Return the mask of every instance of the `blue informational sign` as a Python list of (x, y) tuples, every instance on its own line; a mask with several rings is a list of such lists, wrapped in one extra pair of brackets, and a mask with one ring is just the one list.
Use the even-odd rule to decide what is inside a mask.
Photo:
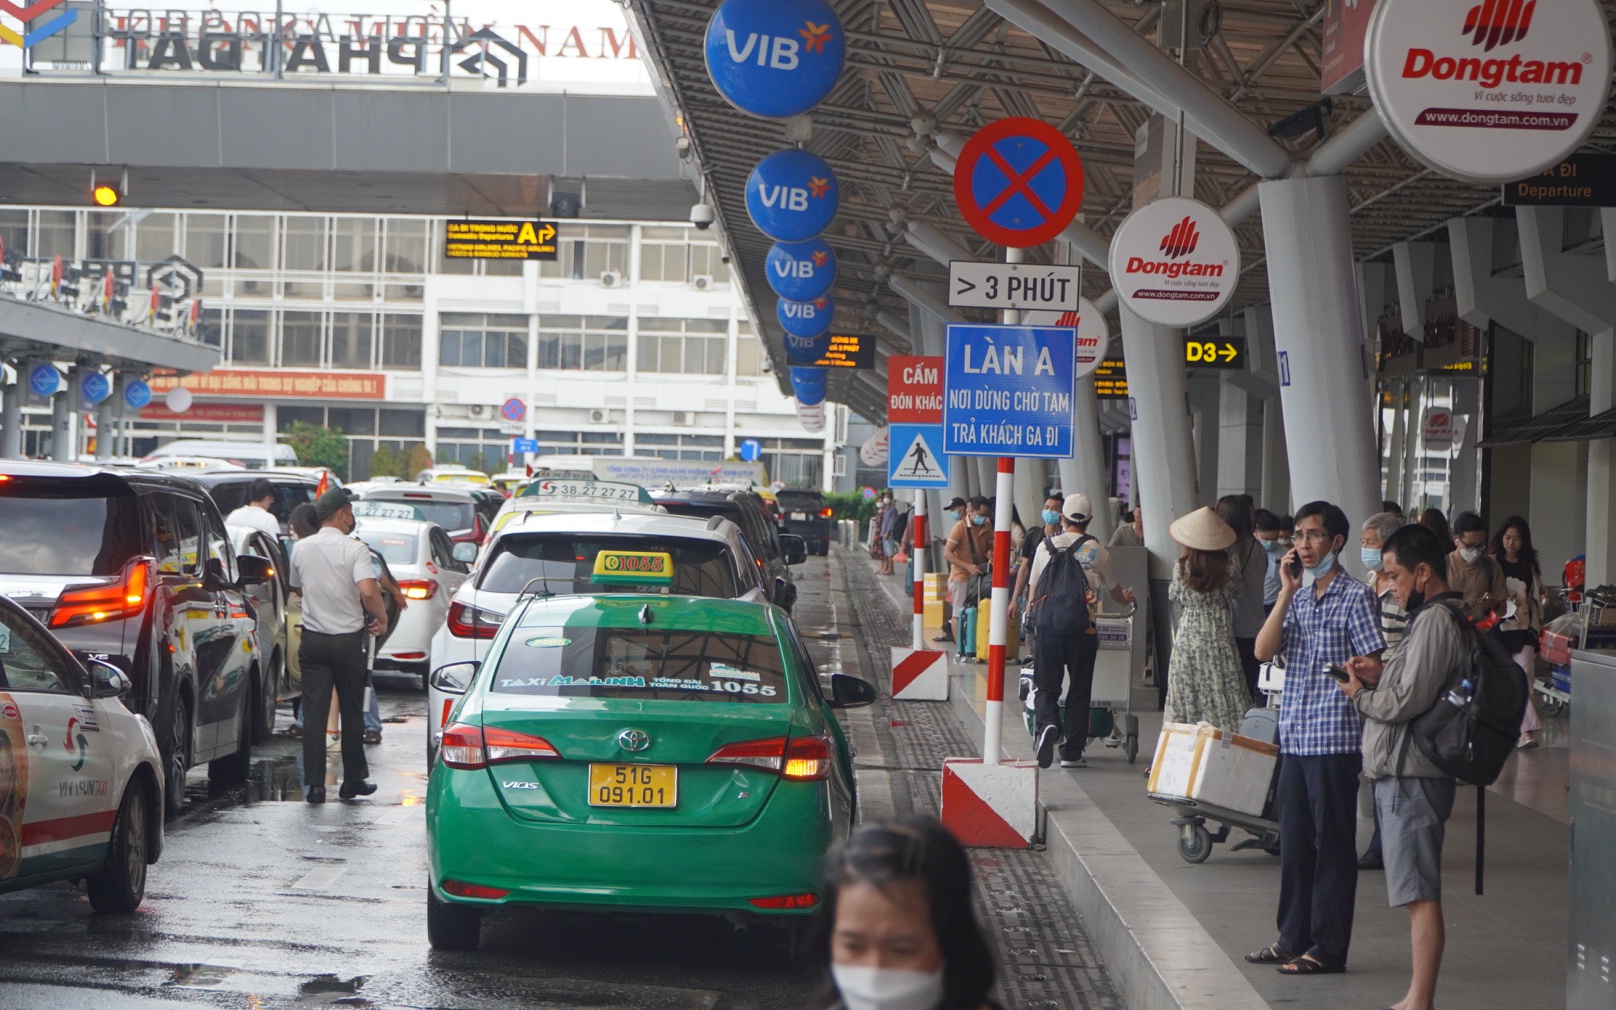
[[(803, 302), (781, 299), (777, 304), (777, 320), (787, 334), (800, 337), (817, 337), (829, 331), (834, 315), (834, 302), (828, 294), (816, 300)], [(808, 360), (814, 361), (817, 357)]]
[(943, 432), (941, 425), (893, 424), (889, 426), (889, 486), (895, 488), (946, 488), (949, 484), (947, 464), (942, 452)]
[(132, 380), (125, 385), (124, 398), (125, 403), (128, 407), (138, 410), (150, 404), (152, 400), (152, 392), (148, 384), (140, 380)]
[(947, 328), (944, 376), (943, 452), (952, 455), (1051, 458), (1071, 458), (1076, 329), (1010, 326), (951, 324)]
[(512, 454), (517, 455), (531, 453), (535, 454), (539, 452), (539, 444), (536, 439), (514, 438), (512, 441)]
[(823, 239), (815, 239), (807, 242), (795, 243), (777, 243), (770, 248), (765, 260), (765, 273), (771, 289), (783, 298), (801, 301), (811, 301), (829, 293), (835, 281), (837, 270), (836, 254)]
[(726, 0), (713, 15), (706, 34), (705, 51), (707, 69), (720, 95), (741, 111), (768, 118), (785, 118), (805, 112), (825, 98), (837, 82), (845, 61), (845, 43), (842, 27), (834, 10), (823, 0)]
[(821, 360), (829, 350), (832, 338), (826, 333), (811, 337), (799, 337), (787, 332), (783, 338), (787, 353), (788, 362), (793, 365), (810, 366)]
[(83, 375), (80, 381), (80, 394), (83, 402), (92, 405), (99, 404), (108, 398), (111, 393), (111, 383), (105, 375), (99, 372), (92, 371)]
[(61, 388), (61, 375), (54, 365), (41, 363), (33, 366), (30, 370), (28, 378), (28, 387), (33, 394), (40, 397), (47, 397), (56, 393)]
[(793, 392), (800, 405), (809, 406), (822, 402), (825, 398), (826, 376), (826, 369), (822, 367), (804, 367), (792, 366), (790, 370)]
[(790, 149), (768, 155), (749, 174), (746, 189), (746, 204), (751, 221), (765, 235), (778, 242), (805, 242), (818, 236), (831, 224), (839, 210), (839, 187), (835, 175), (822, 159), (804, 150)]
[(753, 462), (761, 458), (762, 444), (758, 439), (749, 438), (742, 441), (739, 446), (739, 454), (742, 461)]

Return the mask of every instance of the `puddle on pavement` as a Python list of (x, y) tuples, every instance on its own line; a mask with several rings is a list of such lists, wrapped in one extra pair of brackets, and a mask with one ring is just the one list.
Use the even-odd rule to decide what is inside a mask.
[(217, 805), (222, 801), (228, 803), (253, 803), (271, 801), (289, 801), (302, 802), (304, 798), (298, 757), (294, 755), (281, 756), (255, 759), (251, 762), (247, 779), (243, 782), (224, 784), (211, 782), (201, 776), (194, 776), (187, 786), (185, 792), (187, 803), (194, 806)]
[(369, 980), (369, 976), (358, 976), (344, 980), (332, 974), (324, 974), (311, 979), (300, 986), (299, 991), (301, 996), (324, 995), (355, 995)]

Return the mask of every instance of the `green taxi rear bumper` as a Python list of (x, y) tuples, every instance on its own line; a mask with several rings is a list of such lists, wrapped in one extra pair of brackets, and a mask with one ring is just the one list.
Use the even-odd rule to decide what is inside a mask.
[[(761, 812), (747, 824), (730, 828), (635, 827), (615, 825), (536, 823), (515, 820), (505, 809), (487, 772), (436, 767), (433, 772), (426, 809), (431, 883), (440, 901), (475, 906), (526, 904), (592, 909), (719, 913), (733, 910), (765, 916), (792, 916), (811, 912), (811, 908), (786, 909), (758, 907), (751, 900), (817, 892), (824, 855), (835, 845), (827, 782), (780, 782)], [(504, 898), (477, 899), (457, 896), (444, 890), (446, 880), (510, 891)]]

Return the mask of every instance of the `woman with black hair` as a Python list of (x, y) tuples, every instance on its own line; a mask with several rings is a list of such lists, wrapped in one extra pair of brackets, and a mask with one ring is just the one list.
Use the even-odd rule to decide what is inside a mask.
[(996, 978), (996, 963), (975, 915), (971, 865), (963, 848), (937, 820), (917, 817), (862, 827), (842, 848), (828, 856), (811, 950), (813, 958), (827, 970), (806, 1010), (998, 1010), (988, 996)]
[(1510, 599), (1515, 605), (1514, 615), (1499, 625), (1499, 637), (1528, 678), (1528, 701), (1522, 722), (1519, 749), (1531, 749), (1540, 745), (1537, 735), (1543, 726), (1532, 691), (1539, 634), (1543, 623), (1543, 605), (1546, 598), (1538, 554), (1533, 544), (1529, 524), (1523, 516), (1513, 515), (1505, 519), (1491, 541), (1489, 552), (1502, 570)]

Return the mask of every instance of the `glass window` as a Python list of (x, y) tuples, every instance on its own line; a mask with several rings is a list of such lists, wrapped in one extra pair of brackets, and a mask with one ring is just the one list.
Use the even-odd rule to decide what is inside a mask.
[(154, 497), (153, 510), (156, 532), (156, 556), (159, 573), (175, 575), (198, 575), (202, 548), (199, 514), (195, 502), (178, 495), (160, 494)]
[(664, 551), (672, 556), (674, 572), (671, 590), (674, 594), (730, 599), (736, 595), (735, 562), (726, 544), (715, 540), (650, 538), (627, 536), (510, 533), (496, 541), (484, 566), (486, 570), (477, 587), (480, 591), (516, 593), (537, 577), (555, 581), (554, 591), (561, 593), (577, 592), (585, 594), (658, 591), (662, 583), (595, 583), (593, 573), (596, 557), (601, 551)]
[(333, 312), (332, 317), (332, 346), (331, 363), (334, 368), (371, 368), (374, 325), (374, 317), (371, 313), (357, 312)]
[(279, 431), (284, 432), (295, 422), (299, 421), (316, 426), (324, 426), (326, 422), (325, 408), (282, 405), (277, 409), (277, 423)]
[(223, 345), (224, 321), (224, 309), (203, 307), (196, 331), (198, 339), (209, 346), (222, 349)]
[(414, 565), (417, 559), (417, 543), (412, 537), (390, 533), (382, 533), (364, 529), (362, 525), (356, 534), (358, 538), (373, 550), (380, 554), (389, 565)]
[(275, 218), (267, 215), (237, 215), (235, 219), (234, 266), (240, 269), (271, 270), (275, 268), (274, 256), (275, 242)]
[(627, 318), (607, 316), (545, 316), (540, 319), (538, 368), (622, 372), (627, 368)]
[(35, 255), (42, 259), (50, 259), (58, 255), (70, 259), (75, 258), (75, 243), (74, 239), (75, 211), (40, 210), (39, 215), (39, 238)]
[(377, 220), (369, 217), (343, 217), (336, 219), (333, 225), (333, 248), (332, 269), (337, 271), (374, 273)]
[(135, 258), (142, 263), (153, 263), (167, 258), (176, 253), (179, 247), (176, 238), (176, 214), (153, 212), (135, 224)]
[(326, 265), (326, 219), (322, 217), (288, 216), (284, 224), (285, 251), (282, 269), (288, 270), (324, 270)]
[(28, 236), (29, 224), (29, 212), (25, 209), (0, 209), (0, 241), (6, 254), (15, 253), (27, 256), (29, 248)]
[(401, 219), (393, 218), (386, 221), (386, 243), (383, 269), (390, 273), (424, 273), (426, 269), (427, 251), (428, 221), (421, 219)]
[[(68, 694), (78, 694), (73, 685), (73, 677), (60, 653), (48, 635), (34, 624), (13, 613), (0, 611), (0, 690)], [(13, 779), (19, 771), (9, 750), (0, 752), (0, 791), (11, 797), (14, 787)]]
[(508, 314), (443, 313), (440, 317), (440, 365), (461, 367), (525, 368), (527, 356), (527, 316)]
[(106, 487), (67, 487), (63, 484), (92, 484), (92, 480), (64, 482), (51, 479), (16, 476), (6, 483), (6, 494), (0, 497), (0, 554), (9, 573), (23, 575), (106, 576), (118, 574), (130, 558), (145, 551), (140, 532), (138, 503), (134, 495), (114, 493)]
[(421, 367), (422, 319), (420, 315), (387, 313), (382, 316), (382, 335), (381, 368), (416, 369)]
[(726, 368), (727, 346), (727, 322), (720, 320), (688, 319), (664, 319), (642, 319), (638, 355), (638, 367), (642, 371), (670, 374), (724, 374)]
[(697, 243), (691, 245), (689, 250), (692, 279), (700, 275), (707, 275), (712, 277), (715, 284), (727, 286), (730, 280), (729, 267), (724, 263), (722, 250), (715, 244), (707, 243)]
[(780, 646), (771, 635), (713, 635), (707, 632), (635, 628), (558, 627), (544, 625), (549, 616), (542, 611), (531, 614), (515, 629), (493, 675), (492, 690), (502, 693), (548, 696), (780, 704), (788, 700), (784, 662)]
[(251, 364), (268, 365), (270, 344), (270, 312), (266, 310), (235, 309), (232, 313), (231, 361), (235, 364)]
[(125, 259), (127, 228), (112, 229), (114, 224), (127, 215), (124, 211), (86, 211), (86, 258), (97, 259)]
[(413, 410), (381, 408), (379, 412), (379, 433), (384, 436), (415, 437), (424, 437), (424, 412), (418, 409)]
[(330, 407), (327, 412), (328, 417), (327, 426), (338, 429), (349, 435), (375, 435), (376, 416), (374, 408), (346, 408)]
[(321, 314), (317, 312), (288, 311), (283, 313), (281, 361), (282, 366), (309, 366), (318, 367), (321, 363)]
[(222, 214), (210, 214), (188, 213), (185, 219), (185, 259), (205, 270), (223, 268), (226, 264), (227, 217)]

